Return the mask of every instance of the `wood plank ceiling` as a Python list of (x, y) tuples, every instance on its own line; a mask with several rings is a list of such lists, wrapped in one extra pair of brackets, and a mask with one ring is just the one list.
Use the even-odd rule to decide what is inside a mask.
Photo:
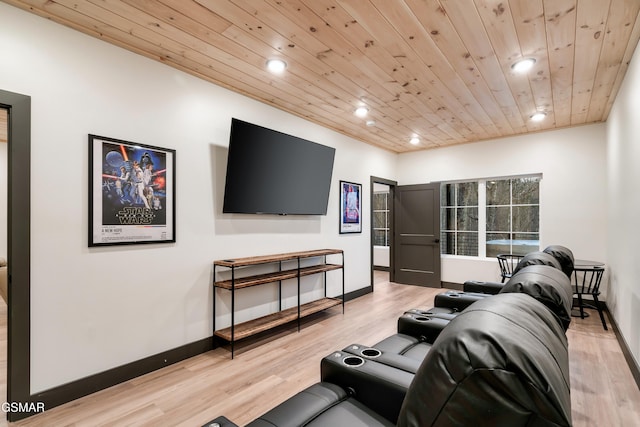
[[(297, 115), (367, 143), (396, 152), (404, 152), (605, 121), (640, 37), (639, 0), (86, 0), (3, 0), (3, 1)], [(285, 72), (277, 76), (265, 68), (267, 59), (280, 58), (288, 64)], [(528, 73), (518, 74), (510, 67), (521, 58), (533, 58), (536, 62)], [(363, 104), (370, 110), (365, 118), (356, 117), (354, 110)], [(539, 111), (547, 113), (543, 122), (530, 121), (531, 115)], [(417, 146), (408, 142), (414, 134), (420, 141)]]

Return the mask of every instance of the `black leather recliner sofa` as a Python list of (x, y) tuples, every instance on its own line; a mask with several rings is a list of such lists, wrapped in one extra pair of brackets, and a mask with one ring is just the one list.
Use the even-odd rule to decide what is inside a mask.
[[(408, 310), (398, 321), (409, 325), (419, 324), (424, 320), (430, 320), (434, 318), (451, 319), (473, 303), (488, 296), (504, 292), (526, 292), (535, 291), (535, 288), (513, 288), (514, 282), (508, 288), (507, 283), (492, 282), (467, 281), (464, 285), (464, 291), (447, 291), (435, 296), (434, 301), (435, 308), (423, 309), (416, 308)], [(550, 268), (545, 275), (556, 284), (556, 288), (562, 288), (564, 296), (568, 295), (569, 287), (559, 284), (567, 281), (561, 276), (566, 275), (569, 279), (573, 270), (573, 254), (569, 249), (558, 245), (546, 247), (545, 251), (528, 253), (514, 269), (513, 276), (517, 275), (523, 269), (533, 266), (548, 266), (558, 270), (558, 273), (549, 272)], [(567, 313), (562, 313), (566, 321), (566, 327), (568, 327)], [(537, 298), (541, 295), (531, 295)], [(405, 330), (409, 327), (404, 325)]]
[[(354, 344), (345, 347), (342, 351), (376, 361), (415, 374), (438, 336), (451, 320), (463, 312), (448, 314), (443, 314), (438, 307), (426, 310), (413, 309), (404, 313), (398, 320), (397, 333), (386, 338), (373, 346)], [(541, 265), (533, 265), (519, 271), (503, 287), (500, 293), (517, 293), (526, 295), (538, 301), (547, 307), (565, 332), (571, 320), (570, 313), (572, 297), (569, 279), (559, 270), (549, 266)], [(480, 300), (487, 299), (490, 295), (484, 295)]]
[[(532, 252), (525, 255), (514, 269), (513, 274), (525, 267), (532, 265), (549, 265), (558, 268), (566, 274), (569, 279), (572, 275), (575, 261), (573, 253), (569, 248), (559, 245), (551, 245), (546, 247), (543, 251)], [(463, 290), (466, 292), (493, 294), (498, 294), (504, 285), (502, 282), (496, 282), (478, 281), (470, 280), (463, 283)]]
[[(334, 352), (321, 361), (321, 381), (294, 396), (249, 424), (253, 427), (270, 426), (434, 426), (571, 426), (571, 414), (567, 341), (565, 333), (565, 313), (570, 313), (571, 290), (565, 275), (556, 285), (557, 270), (546, 265), (525, 268), (511, 279), (500, 294), (480, 299), (449, 321), (424, 354), (424, 359), (414, 373), (342, 351)], [(223, 416), (205, 425), (235, 426)]]

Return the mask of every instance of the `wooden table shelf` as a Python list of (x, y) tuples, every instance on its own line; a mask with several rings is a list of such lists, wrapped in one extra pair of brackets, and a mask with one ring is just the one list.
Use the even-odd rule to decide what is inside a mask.
[[(341, 304), (344, 314), (344, 254), (342, 250), (334, 249), (320, 249), (314, 250), (213, 261), (213, 326), (214, 336), (218, 337), (230, 342), (232, 359), (234, 354), (234, 342), (287, 323), (297, 320), (299, 330), (301, 318)], [(297, 280), (297, 295), (298, 301), (296, 306), (241, 323), (235, 325), (235, 290), (277, 282), (279, 287), (278, 295), (282, 294), (282, 280)], [(300, 304), (300, 283), (302, 277), (325, 272), (324, 284), (325, 288), (325, 297), (305, 304)], [(216, 289), (223, 289), (231, 292), (231, 325), (227, 328), (216, 330)], [(342, 269), (342, 292), (340, 297), (326, 297), (326, 272)], [(278, 271), (258, 274), (250, 274), (250, 266), (264, 265), (278, 263)], [(221, 280), (216, 280), (217, 268), (231, 269), (231, 279)], [(342, 255), (342, 264), (326, 263), (328, 255)], [(312, 260), (304, 263), (317, 262), (313, 265), (301, 266), (301, 260), (318, 258), (318, 262)], [(283, 262), (288, 263), (287, 268), (283, 270)], [(279, 301), (280, 308), (283, 302)]]
[[(233, 340), (240, 340), (290, 322), (294, 321), (298, 319), (298, 307), (292, 307), (287, 309), (235, 325), (234, 335)], [(341, 304), (341, 300), (337, 298), (324, 298), (300, 305), (300, 318), (302, 318)], [(214, 332), (215, 335), (231, 342), (232, 338), (231, 326)]]
[[(275, 282), (277, 281), (297, 278), (299, 273), (301, 277), (304, 276), (339, 269), (343, 267), (341, 265), (333, 264), (323, 264), (307, 267), (302, 267), (299, 272), (297, 270), (289, 270), (278, 272), (268, 273), (235, 279), (235, 289), (240, 289), (252, 286)], [(227, 280), (215, 282), (214, 286), (230, 290), (234, 287), (234, 280)]]

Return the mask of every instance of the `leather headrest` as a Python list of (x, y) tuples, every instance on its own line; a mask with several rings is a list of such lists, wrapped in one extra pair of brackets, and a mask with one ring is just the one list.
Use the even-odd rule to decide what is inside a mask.
[(505, 284), (500, 293), (521, 293), (526, 294), (544, 304), (559, 320), (565, 332), (569, 326), (571, 319), (571, 309), (573, 300), (573, 296), (570, 279), (560, 270), (546, 265), (531, 265), (522, 269), (512, 276), (509, 281)]
[(570, 278), (573, 272), (575, 259), (573, 254), (571, 250), (563, 246), (559, 245), (551, 245), (546, 248), (542, 252), (552, 255), (560, 264), (563, 272)]
[(513, 274), (515, 274), (522, 269), (528, 266), (533, 265), (545, 265), (549, 266), (562, 270), (561, 264), (556, 260), (556, 258), (549, 254), (541, 251), (537, 251), (535, 252), (531, 252), (525, 255), (518, 263), (514, 269)]
[(479, 425), (498, 425), (502, 426), (537, 425), (571, 426), (571, 406), (567, 339), (553, 315), (539, 302), (523, 294), (498, 294), (476, 302), (451, 321), (434, 343), (417, 372), (407, 392), (398, 420), (398, 426)]

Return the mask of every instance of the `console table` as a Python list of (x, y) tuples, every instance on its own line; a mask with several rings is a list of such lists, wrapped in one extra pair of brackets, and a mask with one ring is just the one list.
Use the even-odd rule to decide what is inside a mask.
[[(228, 341), (231, 345), (231, 357), (234, 357), (234, 342), (295, 320), (298, 320), (298, 331), (300, 327), (300, 319), (310, 315), (341, 304), (344, 314), (344, 254), (342, 250), (334, 249), (321, 249), (315, 250), (232, 259), (219, 260), (213, 261), (213, 335)], [(235, 291), (240, 289), (278, 282), (278, 296), (279, 307), (277, 312), (241, 323), (235, 325)], [(301, 277), (324, 272), (324, 297), (301, 305), (300, 296), (300, 287)], [(231, 325), (227, 328), (216, 330), (216, 289), (223, 289), (231, 292)], [(297, 306), (282, 310), (281, 292), (282, 280), (293, 279), (297, 280)], [(342, 269), (342, 294), (338, 297), (328, 297), (326, 290), (326, 271)], [(272, 264), (277, 265), (277, 271), (268, 273), (257, 274), (240, 274), (237, 268), (254, 266)], [(230, 270), (231, 279), (223, 280), (217, 280), (218, 269)], [(341, 255), (342, 259), (340, 264), (327, 263), (327, 255)], [(315, 258), (319, 259), (314, 265), (302, 267), (301, 260)], [(296, 265), (283, 269), (284, 262)], [(242, 268), (243, 273), (250, 269)]]

